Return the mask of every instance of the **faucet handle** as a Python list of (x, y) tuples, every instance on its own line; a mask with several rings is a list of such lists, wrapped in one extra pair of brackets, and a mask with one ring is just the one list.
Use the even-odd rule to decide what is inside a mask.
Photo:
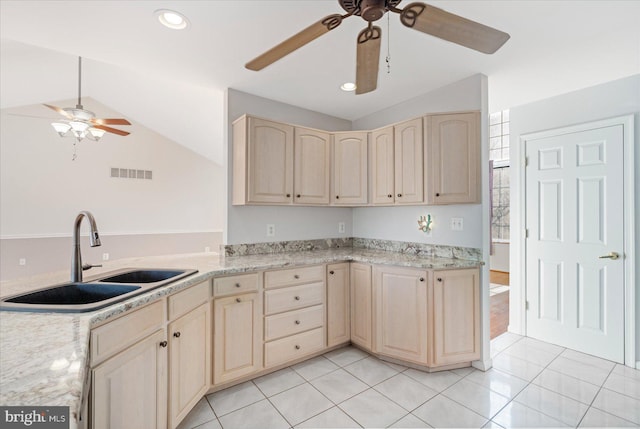
[(102, 267), (102, 264), (84, 264), (83, 263), (82, 268), (83, 271), (88, 270), (95, 267)]

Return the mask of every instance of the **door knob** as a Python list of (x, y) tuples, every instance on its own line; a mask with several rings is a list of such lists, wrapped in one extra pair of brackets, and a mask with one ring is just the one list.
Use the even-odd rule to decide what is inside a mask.
[(611, 252), (607, 255), (601, 256), (598, 258), (603, 259), (610, 259), (615, 260), (619, 259), (620, 255), (618, 253), (614, 252)]

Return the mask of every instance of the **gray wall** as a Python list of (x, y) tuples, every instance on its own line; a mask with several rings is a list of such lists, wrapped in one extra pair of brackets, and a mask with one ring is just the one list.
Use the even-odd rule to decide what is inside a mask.
[[(635, 129), (634, 133), (635, 139), (635, 208), (636, 212), (635, 235), (635, 244), (640, 243), (640, 148), (640, 74), (529, 104), (512, 108), (510, 112), (511, 149), (511, 185), (514, 190), (520, 189), (521, 183), (520, 179), (522, 150), (519, 139), (521, 135), (546, 130), (634, 113)], [(510, 267), (512, 284), (521, 272), (519, 264), (521, 240), (517, 231), (522, 231), (525, 226), (520, 223), (521, 207), (514, 203), (511, 208), (511, 226), (512, 230), (511, 257)], [(524, 332), (524, 315), (520, 308), (522, 292), (518, 286), (511, 291), (510, 330), (517, 332)], [(640, 250), (637, 246), (635, 263), (636, 281), (636, 361), (640, 358), (640, 274)], [(518, 201), (515, 197), (512, 202)]]
[[(232, 189), (232, 154), (229, 149), (232, 144), (232, 134), (228, 131), (227, 164), (227, 173), (228, 187), (227, 200), (228, 208), (227, 213), (226, 244), (234, 244), (291, 240), (315, 239), (352, 236), (352, 208), (316, 207), (264, 206), (235, 206), (231, 205)], [(352, 122), (231, 89), (229, 89), (227, 95), (227, 127), (230, 131), (232, 122), (245, 113), (277, 121), (330, 131), (342, 131), (351, 129)], [(276, 228), (276, 237), (266, 237), (266, 224), (274, 224)], [(338, 222), (344, 222), (346, 227), (345, 234), (338, 234)]]

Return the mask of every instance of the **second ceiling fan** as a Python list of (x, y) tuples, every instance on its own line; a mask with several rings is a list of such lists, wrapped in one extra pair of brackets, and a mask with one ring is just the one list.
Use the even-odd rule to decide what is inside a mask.
[(289, 38), (247, 63), (245, 67), (250, 70), (258, 71), (264, 68), (339, 26), (344, 19), (354, 15), (361, 16), (369, 25), (357, 35), (356, 94), (363, 94), (375, 90), (377, 86), (381, 38), (381, 28), (372, 24), (383, 17), (386, 12), (393, 12), (399, 14), (401, 23), (405, 26), (486, 54), (493, 54), (510, 38), (509, 34), (424, 3), (414, 2), (401, 9), (397, 7), (401, 0), (337, 0), (347, 13), (343, 15), (337, 14), (329, 15)]

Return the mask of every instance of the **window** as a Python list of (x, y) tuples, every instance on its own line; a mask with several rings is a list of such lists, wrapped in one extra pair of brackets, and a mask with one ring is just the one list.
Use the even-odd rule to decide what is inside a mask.
[(492, 202), (491, 227), (493, 241), (509, 241), (510, 219), (509, 146), (509, 111), (505, 110), (490, 115), (489, 131), (490, 135), (490, 159), (493, 163), (491, 194)]

